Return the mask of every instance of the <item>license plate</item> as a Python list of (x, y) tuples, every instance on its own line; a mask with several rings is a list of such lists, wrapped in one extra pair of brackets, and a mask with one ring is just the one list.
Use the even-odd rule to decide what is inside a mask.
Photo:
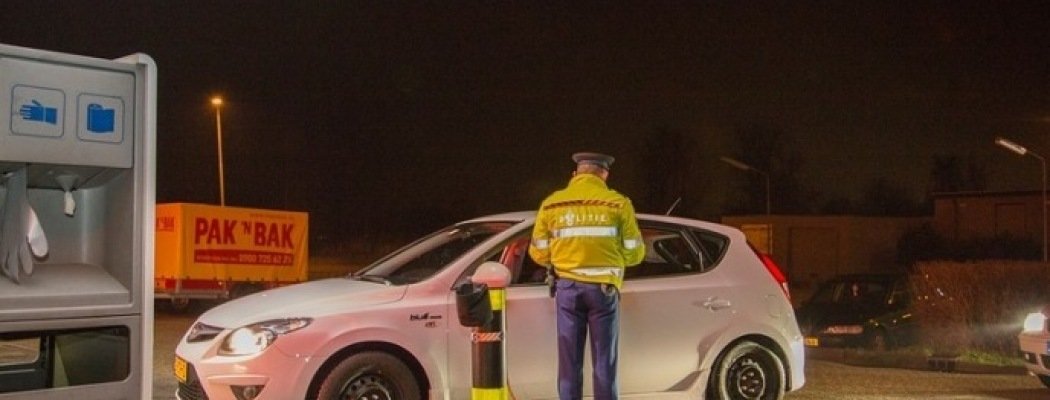
[(804, 345), (808, 347), (819, 347), (819, 339), (815, 337), (806, 337), (804, 340)]
[(188, 365), (186, 361), (178, 357), (175, 357), (174, 362), (173, 368), (175, 376), (179, 381), (184, 383), (187, 381), (188, 369)]

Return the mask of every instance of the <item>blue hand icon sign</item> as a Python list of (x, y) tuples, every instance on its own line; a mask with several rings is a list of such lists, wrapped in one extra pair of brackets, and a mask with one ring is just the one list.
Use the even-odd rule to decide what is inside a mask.
[(23, 120), (42, 122), (53, 124), (57, 124), (57, 108), (51, 107), (46, 107), (36, 100), (31, 100), (32, 104), (22, 105), (19, 111)]

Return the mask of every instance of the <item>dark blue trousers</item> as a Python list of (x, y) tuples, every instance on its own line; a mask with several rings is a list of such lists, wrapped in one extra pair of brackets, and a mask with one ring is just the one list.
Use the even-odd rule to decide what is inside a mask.
[(557, 284), (556, 300), (559, 360), (558, 373), (558, 387), (560, 400), (577, 400), (582, 398), (584, 353), (586, 336), (590, 334), (593, 375), (594, 396), (595, 400), (609, 400), (618, 398), (617, 363), (619, 308), (619, 293), (613, 286), (578, 282), (566, 279), (558, 279)]

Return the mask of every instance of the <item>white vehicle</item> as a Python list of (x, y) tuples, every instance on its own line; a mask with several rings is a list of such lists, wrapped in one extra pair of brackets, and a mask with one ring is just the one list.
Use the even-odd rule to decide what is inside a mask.
[(1048, 315), (1050, 315), (1050, 305), (1040, 312), (1028, 314), (1024, 323), (1022, 332), (1018, 335), (1020, 350), (1026, 362), (1027, 369), (1039, 378), (1044, 385), (1050, 388), (1050, 326), (1048, 326)]
[[(472, 386), (470, 329), (458, 324), (454, 290), (484, 262), (497, 261), (509, 267), (513, 278), (506, 294), (505, 360), (508, 387), (516, 399), (555, 399), (557, 354), (554, 302), (544, 281), (545, 271), (526, 255), (535, 213), (523, 212), (490, 216), (459, 223), (418, 240), (349, 277), (315, 281), (262, 292), (220, 305), (202, 315), (176, 348), (175, 374), (179, 380), (178, 397), (184, 400), (287, 399), (470, 399)], [(648, 248), (645, 262), (628, 269), (621, 302), (619, 380), (622, 397), (674, 399), (718, 398), (734, 399), (778, 399), (804, 385), (804, 343), (789, 302), (786, 282), (778, 267), (749, 247), (742, 232), (722, 225), (680, 218), (639, 214), (638, 219)], [(591, 393), (589, 365), (585, 373), (585, 393)]]

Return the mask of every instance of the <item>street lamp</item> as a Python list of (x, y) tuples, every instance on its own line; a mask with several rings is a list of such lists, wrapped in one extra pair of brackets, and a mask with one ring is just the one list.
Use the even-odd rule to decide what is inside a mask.
[(221, 114), (220, 110), (224, 100), (219, 96), (211, 97), (211, 104), (215, 107), (216, 115), (217, 149), (218, 147), (218, 167), (220, 196), (220, 205), (225, 207), (225, 193), (224, 180), (222, 136), (221, 123)]
[(1044, 264), (1048, 260), (1047, 237), (1047, 175), (1046, 162), (1045, 158), (1021, 145), (1007, 139), (998, 136), (995, 140), (995, 144), (1007, 149), (1021, 156), (1030, 155), (1038, 159), (1041, 163), (1042, 177), (1042, 201), (1041, 205), (1042, 217), (1042, 237), (1043, 259)]
[(763, 175), (765, 179), (766, 189), (766, 214), (767, 216), (771, 215), (771, 201), (770, 178), (769, 174), (764, 171), (755, 168), (747, 164), (732, 158), (723, 156), (720, 159), (730, 165), (741, 170), (754, 172)]

